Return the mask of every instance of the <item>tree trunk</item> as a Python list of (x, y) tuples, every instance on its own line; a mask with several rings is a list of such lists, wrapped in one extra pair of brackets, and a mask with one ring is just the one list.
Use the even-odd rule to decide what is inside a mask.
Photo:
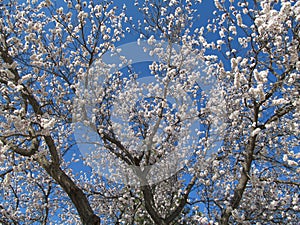
[(100, 218), (96, 215), (94, 213), (89, 203), (87, 198), (83, 192), (70, 178), (59, 166), (54, 166), (53, 164), (47, 165), (43, 165), (44, 168), (53, 179), (60, 185), (70, 198), (77, 210), (81, 219), (83, 225), (100, 225)]

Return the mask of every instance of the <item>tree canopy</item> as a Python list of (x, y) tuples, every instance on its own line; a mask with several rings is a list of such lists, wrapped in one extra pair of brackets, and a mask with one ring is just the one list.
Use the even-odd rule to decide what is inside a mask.
[(289, 0), (217, 0), (211, 1), (191, 0), (139, 0), (121, 3), (117, 1), (75, 0), (56, 1), (46, 0), (30, 0), (26, 1), (2, 0), (0, 4), (0, 193), (0, 224), (156, 224), (160, 225), (183, 224), (297, 224), (300, 220), (300, 167), (299, 135), (300, 127), (300, 1)]

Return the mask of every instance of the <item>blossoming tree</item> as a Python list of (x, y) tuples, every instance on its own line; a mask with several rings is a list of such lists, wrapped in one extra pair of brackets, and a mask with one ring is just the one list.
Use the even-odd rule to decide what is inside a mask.
[[(201, 19), (206, 2), (199, 0), (153, 0), (135, 1), (133, 6), (110, 1), (31, 1), (1, 1), (0, 36), (0, 180), (0, 224), (7, 224), (192, 224), (296, 224), (300, 219), (299, 180), (300, 56), (300, 1), (272, 0), (251, 1), (237, 0), (215, 0), (209, 21)], [(138, 46), (144, 46), (145, 54), (156, 58), (153, 62), (144, 65), (142, 73), (119, 48), (128, 38)], [(104, 60), (117, 55), (121, 65)]]

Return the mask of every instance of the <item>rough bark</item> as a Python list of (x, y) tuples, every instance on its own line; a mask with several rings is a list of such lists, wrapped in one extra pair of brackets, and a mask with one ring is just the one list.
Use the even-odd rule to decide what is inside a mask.
[[(243, 170), (242, 170), (240, 178), (239, 178), (237, 186), (235, 187), (233, 196), (230, 202), (230, 206), (225, 209), (222, 213), (221, 217), (220, 222), (221, 225), (227, 225), (229, 224), (229, 220), (232, 214), (232, 211), (238, 207), (240, 203), (243, 196), (243, 194), (246, 188), (247, 183), (249, 179), (249, 174), (251, 169), (251, 165), (253, 161), (253, 157), (254, 151), (256, 145), (256, 141), (257, 135), (253, 135), (255, 136), (250, 136), (246, 147), (245, 156), (245, 161), (243, 165)], [(253, 116), (254, 120), (256, 123), (258, 122), (259, 106), (258, 104), (254, 103)]]
[[(94, 213), (85, 194), (60, 167), (60, 159), (59, 154), (54, 141), (50, 134), (42, 136), (50, 152), (50, 161), (45, 157), (41, 157), (38, 160), (41, 165), (47, 172), (63, 189), (67, 194), (76, 208), (81, 220), (83, 225), (100, 225), (100, 218), (96, 215)], [(41, 116), (44, 114), (38, 101), (24, 85), (24, 90), (22, 94), (22, 98), (31, 105), (34, 112), (37, 116)], [(13, 149), (16, 153), (20, 154), (26, 157), (29, 157), (34, 154), (38, 151), (39, 144), (37, 138), (32, 138), (32, 143), (30, 147), (26, 149), (17, 148)], [(8, 53), (7, 49), (0, 47), (0, 55), (3, 61), (8, 64), (12, 64), (14, 62), (12, 57)], [(14, 82), (18, 82), (20, 78), (18, 71), (15, 69), (9, 69), (14, 76)]]
[(73, 203), (77, 210), (81, 219), (82, 223), (85, 225), (99, 225), (100, 223), (100, 218), (96, 215), (94, 213), (91, 207), (87, 198), (83, 192), (70, 178), (61, 168), (52, 164), (48, 165), (43, 165), (44, 168), (48, 173), (63, 189), (67, 194)]

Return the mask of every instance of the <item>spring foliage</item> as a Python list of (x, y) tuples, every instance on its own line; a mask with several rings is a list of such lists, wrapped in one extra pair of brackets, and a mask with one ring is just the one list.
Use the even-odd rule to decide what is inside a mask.
[[(29, 0), (25, 3), (12, 1), (0, 1), (0, 159), (0, 224), (209, 224), (296, 224), (300, 219), (299, 181), (300, 81), (300, 1), (274, 0), (247, 1), (239, 0), (214, 0), (214, 9), (208, 20), (202, 19), (203, 3), (199, 0), (146, 0), (120, 4), (109, 1), (46, 1)], [(139, 79), (143, 74), (130, 65), (130, 58), (119, 57), (125, 66), (121, 71), (116, 65), (101, 60), (108, 51), (122, 56), (117, 47), (129, 37), (136, 43), (145, 42), (149, 48), (144, 51), (159, 60), (146, 65), (143, 71), (154, 83), (141, 83)], [(78, 140), (74, 139), (78, 121), (93, 129), (95, 151), (90, 155), (82, 157), (78, 152)], [(115, 173), (125, 170), (137, 179), (121, 183), (117, 182), (120, 177), (104, 177), (98, 172), (108, 160), (118, 160)], [(146, 169), (161, 161), (177, 159), (186, 152), (190, 154), (170, 176)], [(204, 82), (214, 80), (213, 88), (208, 92), (203, 89)], [(212, 147), (215, 153), (207, 155)], [(89, 87), (83, 90), (83, 83)], [(110, 153), (103, 157), (102, 152)]]

